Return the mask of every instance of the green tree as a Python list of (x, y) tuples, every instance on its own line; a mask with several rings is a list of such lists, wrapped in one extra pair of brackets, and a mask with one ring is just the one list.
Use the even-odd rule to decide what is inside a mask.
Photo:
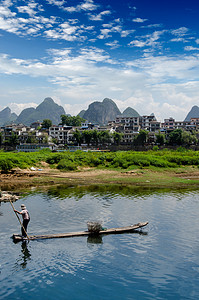
[(70, 116), (66, 115), (61, 115), (61, 123), (60, 123), (62, 126), (67, 125), (67, 126), (71, 126), (70, 122), (71, 118)]
[(102, 145), (109, 144), (111, 141), (111, 136), (109, 132), (110, 131), (105, 130), (107, 131), (99, 131), (98, 133), (98, 137), (99, 141)]
[(76, 129), (76, 130), (73, 134), (74, 137), (78, 145), (81, 145), (82, 141), (82, 137), (80, 131)]
[(37, 142), (36, 137), (34, 133), (35, 132), (31, 133), (28, 133), (28, 137), (27, 138), (26, 143), (32, 144), (36, 144)]
[(49, 129), (52, 125), (52, 121), (49, 119), (44, 119), (42, 123), (42, 128), (45, 129)]
[(174, 130), (169, 134), (168, 139), (168, 144), (171, 145), (182, 145), (183, 143), (182, 136), (183, 130), (181, 129), (176, 129)]
[(182, 144), (184, 145), (188, 145), (197, 144), (198, 140), (195, 133), (187, 132), (188, 131), (183, 131), (182, 134)]
[(73, 116), (72, 119), (72, 126), (79, 127), (77, 126), (81, 126), (82, 122), (85, 122), (85, 119), (84, 119), (79, 116)]
[(92, 130), (86, 130), (82, 132), (82, 138), (88, 146), (90, 145), (92, 138)]
[(123, 134), (118, 132), (115, 132), (111, 135), (113, 136), (114, 144), (119, 145), (121, 141), (122, 137)]
[(18, 136), (15, 132), (12, 132), (10, 138), (9, 136), (8, 140), (5, 141), (5, 145), (6, 144), (10, 146), (15, 146), (19, 143)]
[(93, 144), (97, 146), (98, 144), (98, 132), (95, 128), (92, 132), (92, 140)]
[(160, 145), (164, 145), (165, 141), (165, 135), (163, 134), (161, 134), (160, 130), (156, 135), (156, 143)]
[(52, 143), (53, 143), (57, 145), (59, 144), (59, 142), (58, 138), (52, 138)]
[(71, 126), (78, 127), (82, 125), (80, 124), (86, 120), (84, 119), (79, 116), (75, 116), (61, 115), (61, 125), (63, 126), (65, 125), (67, 126)]
[(1, 132), (0, 133), (0, 146), (2, 146), (3, 140), (3, 136)]
[(44, 144), (48, 144), (48, 136), (44, 136), (43, 138), (43, 142)]
[(133, 144), (136, 146), (144, 146), (147, 141), (148, 137), (148, 131), (146, 130), (140, 130), (140, 131), (137, 136), (136, 135), (133, 141)]

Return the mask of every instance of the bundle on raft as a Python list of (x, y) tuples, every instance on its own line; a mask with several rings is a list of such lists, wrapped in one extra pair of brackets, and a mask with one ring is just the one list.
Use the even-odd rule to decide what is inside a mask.
[[(71, 237), (86, 236), (99, 235), (114, 234), (118, 234), (123, 233), (132, 232), (147, 225), (149, 223), (147, 222), (142, 222), (144, 223), (139, 223), (125, 227), (114, 228), (106, 229), (100, 229), (98, 232), (98, 228), (94, 232), (92, 225), (92, 230), (83, 231), (77, 232), (73, 232), (57, 234), (41, 235), (31, 235), (29, 236), (29, 240), (47, 239), (58, 238), (66, 238)], [(23, 241), (23, 237), (21, 235), (13, 234), (13, 236), (12, 237), (14, 242), (21, 241)], [(88, 228), (89, 230), (89, 226), (88, 224)]]

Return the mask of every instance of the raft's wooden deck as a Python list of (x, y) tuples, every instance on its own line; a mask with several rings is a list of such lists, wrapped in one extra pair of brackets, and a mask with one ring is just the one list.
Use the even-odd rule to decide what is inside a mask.
[[(29, 239), (32, 240), (43, 239), (62, 238), (72, 237), (85, 236), (90, 236), (94, 234), (88, 231), (81, 231), (79, 232), (73, 232), (57, 234), (43, 235), (35, 235), (29, 236)], [(132, 225), (127, 227), (114, 228), (98, 231), (100, 232), (96, 235), (116, 234), (129, 232), (133, 232), (135, 230), (143, 227), (147, 225), (149, 223), (147, 222), (143, 222), (145, 223), (140, 223)], [(23, 239), (21, 235), (13, 234), (13, 239), (15, 242), (20, 241), (24, 240)]]

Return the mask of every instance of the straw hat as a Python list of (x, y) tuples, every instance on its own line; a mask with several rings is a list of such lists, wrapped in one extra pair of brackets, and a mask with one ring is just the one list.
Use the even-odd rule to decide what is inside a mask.
[(26, 209), (26, 206), (23, 204), (21, 204), (21, 209)]

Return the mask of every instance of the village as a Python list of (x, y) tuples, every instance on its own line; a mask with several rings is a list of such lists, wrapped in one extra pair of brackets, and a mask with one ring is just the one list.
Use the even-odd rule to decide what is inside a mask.
[[(62, 124), (54, 125), (51, 121), (47, 119), (42, 122), (36, 121), (29, 126), (22, 124), (13, 124), (2, 126), (0, 128), (0, 148), (6, 151), (12, 151), (14, 150), (28, 152), (38, 151), (39, 149), (48, 148), (55, 151), (60, 150), (68, 150), (73, 151), (77, 149), (107, 149), (114, 150), (114, 147), (123, 150), (132, 149), (133, 146), (152, 146), (156, 145), (160, 146), (167, 145), (184, 145), (189, 146), (198, 144), (199, 135), (198, 131), (199, 127), (199, 118), (191, 118), (190, 121), (177, 121), (173, 118), (165, 119), (163, 123), (157, 121), (156, 117), (153, 114), (149, 116), (146, 115), (138, 117), (122, 116), (117, 116), (115, 120), (107, 122), (109, 123), (103, 126), (98, 124), (91, 123), (82, 119), (81, 126), (70, 126)], [(176, 132), (177, 129), (178, 134), (185, 134), (184, 139), (178, 142), (174, 136), (174, 141), (169, 140), (172, 132)]]

